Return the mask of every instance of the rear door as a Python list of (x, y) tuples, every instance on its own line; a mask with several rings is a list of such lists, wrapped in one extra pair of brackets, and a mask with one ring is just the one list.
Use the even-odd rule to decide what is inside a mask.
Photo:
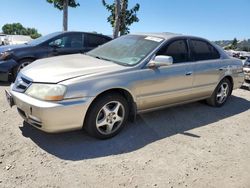
[(198, 97), (204, 97), (210, 95), (213, 91), (217, 84), (223, 73), (223, 69), (221, 69), (223, 66), (222, 60), (220, 58), (220, 54), (217, 50), (216, 48), (206, 41), (201, 39), (190, 39), (189, 42), (191, 50), (192, 58), (195, 64), (194, 69), (194, 94)]

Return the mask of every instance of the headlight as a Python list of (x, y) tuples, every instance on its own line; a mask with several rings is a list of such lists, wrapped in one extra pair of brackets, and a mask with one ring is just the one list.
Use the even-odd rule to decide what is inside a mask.
[(32, 84), (26, 91), (25, 93), (30, 96), (35, 98), (47, 101), (58, 101), (63, 100), (65, 92), (66, 92), (66, 86), (61, 85), (57, 84)]
[(5, 52), (0, 53), (0, 60), (5, 60), (9, 58), (12, 53), (9, 51)]

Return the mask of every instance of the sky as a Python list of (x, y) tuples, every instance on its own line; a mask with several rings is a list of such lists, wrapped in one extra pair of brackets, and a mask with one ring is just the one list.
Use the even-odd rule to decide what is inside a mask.
[[(210, 40), (226, 40), (236, 38), (241, 40), (250, 38), (250, 0), (129, 0), (129, 6), (130, 8), (138, 2), (141, 6), (138, 15), (140, 22), (134, 24), (130, 27), (131, 33), (136, 32), (171, 32), (198, 36), (206, 38)], [(62, 12), (56, 9), (44, 0), (0, 0), (0, 28), (7, 23), (14, 23), (19, 22), (26, 27), (34, 27), (43, 35), (62, 30)], [(113, 30), (107, 20), (109, 13), (102, 4), (100, 0), (78, 0), (80, 7), (69, 9), (69, 30), (95, 32), (111, 35)], [(110, 4), (113, 0), (107, 0)]]

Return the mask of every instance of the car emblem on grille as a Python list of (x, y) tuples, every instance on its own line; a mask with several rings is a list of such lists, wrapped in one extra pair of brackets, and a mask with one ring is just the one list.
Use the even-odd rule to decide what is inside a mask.
[(19, 85), (23, 85), (24, 83), (24, 82), (21, 78), (20, 76), (17, 80), (16, 85), (18, 86)]
[(25, 92), (25, 90), (29, 87), (32, 82), (32, 81), (22, 76), (18, 76), (16, 79), (16, 81), (15, 81), (13, 90), (19, 92)]

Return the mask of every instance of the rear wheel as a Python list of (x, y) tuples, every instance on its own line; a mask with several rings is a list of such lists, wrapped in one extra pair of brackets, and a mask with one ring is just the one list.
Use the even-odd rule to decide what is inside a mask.
[(220, 82), (214, 91), (212, 95), (208, 100), (207, 98), (207, 103), (212, 106), (219, 107), (225, 104), (232, 91), (232, 85), (230, 81), (226, 78)]
[(125, 124), (128, 118), (128, 104), (126, 100), (121, 96), (117, 94), (112, 94), (110, 95), (105, 95), (96, 100), (91, 106), (90, 109), (87, 114), (85, 124), (84, 126), (86, 130), (90, 135), (99, 139), (105, 139), (110, 138), (116, 135), (121, 131)]

